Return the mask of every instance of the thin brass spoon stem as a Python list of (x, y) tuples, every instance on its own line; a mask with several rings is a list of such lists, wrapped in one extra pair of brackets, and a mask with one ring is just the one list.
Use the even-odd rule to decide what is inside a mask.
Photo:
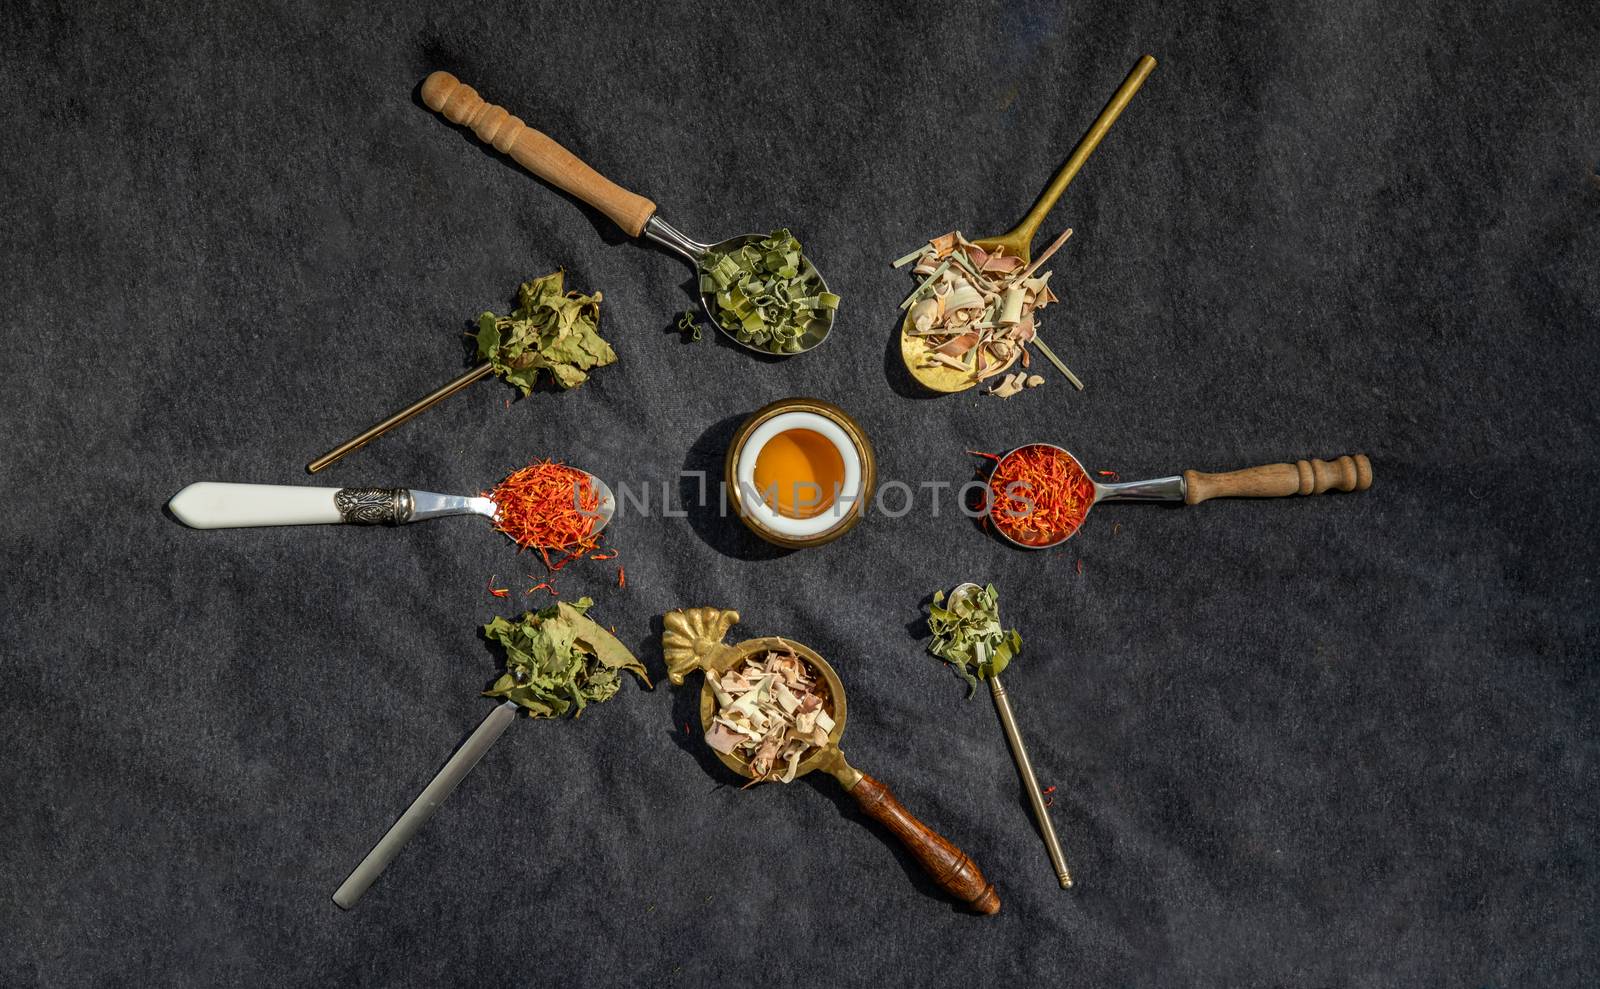
[(492, 372), (492, 364), (485, 362), (387, 418), (309, 463), (306, 468), (308, 473), (315, 474), (352, 452), (363, 447), (373, 440)]
[(1040, 225), (1089, 157), (1095, 150), (1156, 65), (1156, 60), (1148, 54), (1141, 57), (1106, 105), (1076, 148), (1028, 213), (1014, 229), (1003, 236), (976, 242), (983, 246), (1005, 244), (1010, 251), (1026, 259), (1031, 258), (1031, 243)]
[(996, 674), (988, 678), (1003, 730), (1024, 783), (1053, 868), (1063, 889), (1072, 887), (1072, 879), (1032, 767), (1031, 761), (1018, 730), (1007, 692)]

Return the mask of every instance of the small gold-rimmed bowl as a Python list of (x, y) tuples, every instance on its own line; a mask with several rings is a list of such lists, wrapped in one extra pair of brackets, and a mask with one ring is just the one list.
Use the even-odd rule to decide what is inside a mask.
[[(754, 533), (772, 544), (792, 549), (821, 545), (839, 538), (860, 520), (877, 483), (874, 452), (863, 430), (845, 411), (829, 403), (810, 398), (791, 398), (769, 404), (751, 415), (738, 429), (729, 447), (725, 463), (724, 479), (731, 504), (743, 523)], [(778, 436), (795, 431), (811, 433), (838, 455), (840, 479), (833, 491), (813, 491), (815, 499), (785, 512), (781, 499), (772, 499), (758, 486), (755, 475), (758, 458), (766, 445)], [(797, 494), (792, 502), (801, 505)]]

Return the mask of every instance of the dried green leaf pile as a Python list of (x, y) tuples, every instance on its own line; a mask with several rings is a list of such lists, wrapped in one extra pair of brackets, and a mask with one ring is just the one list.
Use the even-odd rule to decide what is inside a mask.
[(575, 705), (579, 714), (588, 703), (609, 700), (620, 687), (622, 670), (630, 671), (650, 687), (646, 668), (611, 634), (585, 615), (594, 602), (585, 596), (574, 603), (561, 602), (513, 621), (498, 617), (483, 627), (486, 637), (504, 648), (506, 671), (484, 695), (511, 700), (528, 711), (530, 717), (559, 718)]
[(933, 638), (928, 647), (930, 653), (949, 664), (969, 685), (969, 699), (975, 691), (979, 677), (992, 677), (1002, 672), (1021, 647), (1021, 637), (1015, 629), (1003, 630), (999, 619), (998, 592), (990, 583), (983, 590), (952, 599), (946, 607), (944, 591), (934, 592), (928, 623)]
[(572, 388), (587, 380), (589, 370), (616, 362), (617, 354), (598, 332), (600, 293), (589, 295), (564, 290), (564, 271), (557, 271), (519, 286), (516, 307), (508, 317), (486, 312), (480, 315), (476, 339), (479, 358), (491, 362), (495, 373), (528, 396), (543, 369), (560, 388)]
[(804, 257), (799, 243), (787, 229), (780, 229), (767, 236), (730, 251), (709, 250), (699, 261), (700, 290), (710, 303), (717, 323), (741, 342), (776, 354), (798, 353), (803, 347), (802, 340), (813, 325), (827, 322), (838, 307), (839, 296), (826, 291), (814, 267)]

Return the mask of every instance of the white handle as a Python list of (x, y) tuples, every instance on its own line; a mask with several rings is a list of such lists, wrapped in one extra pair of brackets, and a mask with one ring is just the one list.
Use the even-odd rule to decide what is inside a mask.
[(206, 482), (197, 482), (187, 486), (171, 499), (168, 507), (177, 518), (188, 526), (201, 529), (236, 527), (339, 523), (343, 520), (334, 500), (339, 488)]

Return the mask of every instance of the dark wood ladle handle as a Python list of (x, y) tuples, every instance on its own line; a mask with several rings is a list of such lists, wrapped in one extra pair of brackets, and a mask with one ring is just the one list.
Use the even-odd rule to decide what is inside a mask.
[(866, 814), (889, 829), (916, 858), (926, 873), (945, 890), (980, 914), (995, 914), (1000, 908), (1000, 900), (994, 888), (968, 856), (909, 812), (887, 785), (863, 773), (861, 778), (849, 791)]

